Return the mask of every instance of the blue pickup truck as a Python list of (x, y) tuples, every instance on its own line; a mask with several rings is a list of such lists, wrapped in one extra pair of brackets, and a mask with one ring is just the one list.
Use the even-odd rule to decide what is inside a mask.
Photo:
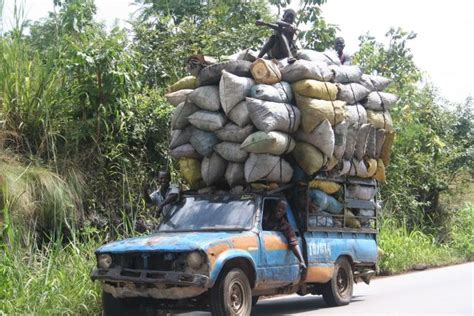
[[(97, 266), (92, 273), (92, 279), (100, 281), (103, 292), (102, 302), (105, 315), (145, 315), (160, 310), (208, 310), (214, 315), (249, 315), (259, 296), (291, 293), (321, 295), (329, 306), (345, 305), (351, 301), (354, 283), (360, 281), (369, 282), (376, 269), (377, 261), (377, 237), (376, 216), (364, 219), (365, 227), (353, 228), (346, 226), (347, 215), (331, 216), (331, 221), (340, 225), (325, 225), (324, 216), (309, 209), (296, 211), (291, 209), (295, 199), (301, 199), (308, 195), (294, 189), (287, 211), (287, 219), (295, 231), (308, 268), (305, 274), (300, 271), (298, 260), (290, 250), (286, 238), (281, 232), (262, 230), (263, 213), (271, 211), (278, 199), (287, 198), (288, 194), (269, 192), (254, 192), (238, 194), (223, 194), (207, 195), (187, 193), (168, 210), (156, 232), (149, 236), (132, 238), (107, 244), (96, 250)], [(361, 201), (344, 198), (344, 209), (376, 209), (374, 201)], [(376, 186), (372, 182), (364, 181), (361, 185)]]

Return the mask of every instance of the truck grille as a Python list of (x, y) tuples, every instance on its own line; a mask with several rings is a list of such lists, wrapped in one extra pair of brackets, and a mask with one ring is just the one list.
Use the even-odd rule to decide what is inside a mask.
[[(182, 270), (181, 267), (184, 269), (184, 256), (182, 255), (171, 253), (129, 253), (125, 254), (117, 254), (113, 255), (113, 262), (115, 267), (119, 266), (124, 269), (150, 270), (167, 271), (178, 271)], [(183, 264), (179, 264), (182, 262)]]

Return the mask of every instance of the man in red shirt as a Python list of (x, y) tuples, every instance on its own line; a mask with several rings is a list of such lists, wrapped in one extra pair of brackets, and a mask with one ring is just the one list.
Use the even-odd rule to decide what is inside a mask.
[(300, 268), (304, 273), (307, 268), (305, 262), (303, 258), (302, 253), (297, 240), (296, 235), (293, 229), (285, 217), (286, 211), (288, 205), (286, 201), (280, 198), (277, 203), (274, 210), (265, 214), (264, 216), (262, 228), (265, 230), (278, 231), (282, 232), (285, 236), (292, 251), (298, 259)]

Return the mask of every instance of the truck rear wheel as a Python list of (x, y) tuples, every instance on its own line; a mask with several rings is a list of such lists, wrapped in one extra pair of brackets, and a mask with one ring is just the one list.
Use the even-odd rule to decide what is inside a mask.
[(227, 315), (230, 316), (246, 316), (250, 315), (252, 304), (251, 288), (246, 274), (240, 269), (235, 268), (220, 276), (217, 282), (211, 291), (211, 311), (212, 315), (219, 316)]
[(334, 274), (331, 280), (324, 284), (322, 288), (322, 292), (323, 298), (326, 304), (331, 307), (338, 306), (346, 305), (350, 303), (352, 297), (354, 280), (353, 279), (352, 269), (350, 264), (347, 258), (342, 257), (337, 259), (335, 266)]

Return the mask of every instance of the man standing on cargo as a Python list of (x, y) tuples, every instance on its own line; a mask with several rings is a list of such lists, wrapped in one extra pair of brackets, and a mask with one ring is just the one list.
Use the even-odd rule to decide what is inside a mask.
[(342, 65), (350, 65), (352, 62), (351, 58), (347, 53), (346, 55), (343, 51), (345, 47), (345, 42), (343, 38), (342, 37), (338, 37), (335, 41), (335, 49)]
[(146, 187), (144, 190), (144, 198), (147, 205), (153, 205), (157, 207), (156, 217), (158, 217), (161, 213), (164, 207), (169, 204), (173, 203), (179, 199), (179, 189), (175, 184), (170, 184), (171, 180), (171, 177), (169, 172), (165, 170), (160, 170), (158, 177), (159, 188), (150, 194), (149, 195)]
[(300, 268), (302, 272), (303, 277), (306, 273), (307, 268), (303, 258), (302, 253), (297, 240), (296, 235), (290, 224), (288, 222), (285, 216), (288, 205), (286, 201), (280, 198), (277, 203), (274, 210), (265, 214), (262, 227), (264, 230), (277, 231), (282, 232), (285, 236), (292, 251), (298, 259)]

